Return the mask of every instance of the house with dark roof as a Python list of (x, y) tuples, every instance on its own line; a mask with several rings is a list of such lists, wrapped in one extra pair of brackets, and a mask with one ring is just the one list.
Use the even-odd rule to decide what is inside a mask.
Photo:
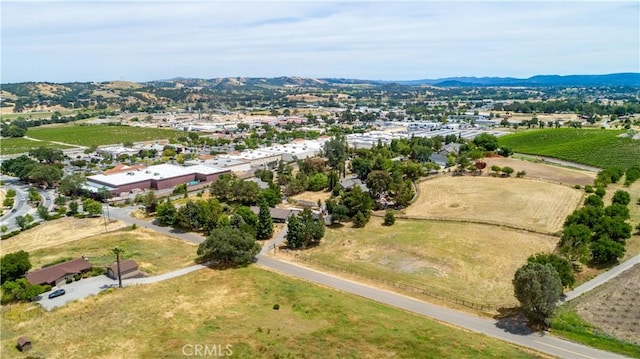
[(340, 185), (345, 191), (349, 191), (356, 187), (356, 186), (361, 188), (363, 192), (368, 192), (369, 190), (366, 184), (355, 175), (351, 175), (344, 178), (340, 181)]
[(436, 153), (432, 153), (429, 157), (429, 161), (434, 163), (438, 165), (442, 168), (444, 168), (448, 167), (448, 158), (445, 156), (441, 154)]
[[(286, 222), (288, 218), (294, 215), (294, 211), (290, 209), (270, 208), (269, 207), (270, 214), (273, 221), (278, 222), (282, 222), (282, 223)], [(255, 206), (251, 206), (250, 208), (254, 213), (258, 215), (260, 210), (259, 207)]]
[(76, 275), (89, 271), (93, 267), (86, 257), (82, 257), (40, 269), (30, 272), (25, 275), (26, 279), (33, 285), (46, 285), (57, 286), (66, 282), (67, 278), (72, 278)]
[[(120, 274), (122, 279), (132, 278), (140, 275), (139, 267), (137, 263), (132, 259), (128, 259), (120, 262)], [(117, 263), (113, 263), (113, 264), (105, 268), (107, 276), (113, 279), (118, 279), (118, 274)]]

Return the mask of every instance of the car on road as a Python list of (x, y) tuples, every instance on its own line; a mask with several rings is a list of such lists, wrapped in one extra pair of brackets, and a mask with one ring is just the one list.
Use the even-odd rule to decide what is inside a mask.
[(64, 295), (67, 292), (63, 289), (58, 289), (50, 293), (48, 297), (49, 299), (56, 298), (56, 297)]

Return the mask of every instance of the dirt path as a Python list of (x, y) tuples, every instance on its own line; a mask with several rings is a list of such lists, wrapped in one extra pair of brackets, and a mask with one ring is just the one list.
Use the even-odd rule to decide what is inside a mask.
[(73, 147), (78, 148), (88, 148), (85, 146), (83, 146), (72, 144), (56, 141), (47, 141), (24, 136), (23, 138), (27, 140), (30, 140), (36, 142), (43, 142), (56, 144), (60, 145)]
[(524, 158), (535, 160), (539, 159), (550, 163), (567, 167), (570, 167), (597, 173), (602, 169), (595, 167), (583, 164), (572, 162), (551, 157), (533, 155), (517, 153), (514, 153), (514, 156), (518, 156)]

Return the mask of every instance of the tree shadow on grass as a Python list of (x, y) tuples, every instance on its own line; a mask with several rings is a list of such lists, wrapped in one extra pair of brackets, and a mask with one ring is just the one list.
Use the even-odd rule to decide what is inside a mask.
[(499, 308), (498, 310), (499, 314), (493, 317), (496, 319), (496, 327), (502, 329), (506, 332), (513, 334), (520, 335), (528, 335), (536, 332), (528, 326), (528, 321), (524, 315), (519, 308), (515, 307), (516, 308)]

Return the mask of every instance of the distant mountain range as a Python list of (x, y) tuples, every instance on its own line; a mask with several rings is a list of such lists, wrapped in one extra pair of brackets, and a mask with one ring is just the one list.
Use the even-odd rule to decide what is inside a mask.
[(172, 79), (148, 82), (153, 86), (170, 83), (181, 83), (187, 86), (219, 87), (217, 88), (247, 86), (308, 87), (328, 85), (382, 85), (395, 84), (411, 86), (422, 86), (426, 85), (440, 87), (539, 87), (572, 86), (581, 87), (604, 86), (627, 86), (640, 87), (640, 73), (617, 73), (601, 75), (539, 75), (524, 79), (509, 77), (455, 77), (432, 79), (394, 81), (368, 80), (341, 78), (308, 78), (288, 76), (270, 78), (254, 77), (232, 77), (208, 79), (187, 78), (177, 77)]
[(565, 86), (589, 87), (594, 86), (640, 86), (640, 73), (614, 73), (616, 74), (594, 75), (568, 75), (564, 76), (556, 75), (539, 75), (524, 79), (508, 77), (455, 77), (436, 79), (429, 79), (405, 81), (389, 81), (389, 82), (407, 85), (429, 85), (441, 87), (476, 87), (480, 86), (495, 87), (513, 86), (532, 87)]

